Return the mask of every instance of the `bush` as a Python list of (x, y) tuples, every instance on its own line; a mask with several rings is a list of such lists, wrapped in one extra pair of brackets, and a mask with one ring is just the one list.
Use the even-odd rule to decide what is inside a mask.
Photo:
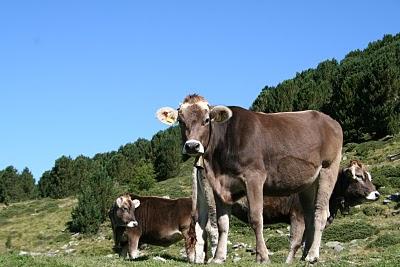
[(347, 143), (347, 144), (343, 146), (343, 152), (350, 152), (354, 150), (357, 146), (359, 144), (355, 143)]
[(386, 233), (380, 236), (376, 239), (368, 244), (368, 247), (371, 248), (384, 248), (390, 246), (395, 245), (400, 243), (400, 236), (398, 236), (396, 232), (396, 234), (392, 234)]
[(72, 221), (68, 222), (68, 227), (71, 232), (77, 232), (93, 234), (97, 232), (102, 222), (104, 222), (107, 217), (107, 212), (112, 202), (114, 195), (113, 184), (111, 178), (107, 174), (105, 170), (101, 169), (93, 174), (83, 185), (80, 193), (78, 197), (78, 205), (72, 212)]
[(373, 205), (369, 205), (363, 208), (363, 213), (367, 216), (377, 216), (381, 215), (385, 213), (385, 208), (381, 206)]
[(153, 165), (151, 162), (144, 160), (140, 160), (139, 162), (135, 164), (133, 172), (133, 178), (130, 184), (129, 192), (140, 193), (140, 191), (147, 190), (154, 186), (155, 182), (156, 182), (155, 177), (156, 177)]
[(395, 188), (400, 188), (400, 166), (379, 166), (381, 167), (376, 167), (371, 169), (371, 174), (373, 178), (373, 182), (378, 188), (383, 186)]
[(325, 229), (323, 233), (323, 238), (324, 242), (331, 241), (347, 242), (356, 239), (363, 239), (375, 235), (380, 231), (376, 227), (371, 225), (364, 222), (351, 222), (353, 223), (334, 224)]
[(12, 238), (9, 234), (7, 237), (6, 243), (5, 241), (5, 246), (7, 250), (8, 248), (8, 250), (12, 248)]
[(380, 141), (371, 141), (367, 142), (361, 143), (354, 148), (352, 149), (356, 151), (356, 156), (362, 160), (365, 160), (370, 152), (372, 152), (377, 149), (382, 147), (384, 144), (384, 142)]

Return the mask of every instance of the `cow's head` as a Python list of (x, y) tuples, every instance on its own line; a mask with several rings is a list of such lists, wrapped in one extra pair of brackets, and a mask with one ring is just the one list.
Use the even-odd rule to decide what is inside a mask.
[(365, 200), (373, 201), (379, 199), (380, 193), (376, 189), (372, 182), (372, 178), (370, 174), (363, 165), (362, 163), (357, 160), (352, 160), (347, 167), (343, 169), (344, 176), (343, 177), (344, 181), (337, 181), (340, 183), (345, 185), (345, 200), (350, 203), (357, 203), (361, 202)]
[(123, 195), (119, 197), (115, 200), (114, 207), (115, 211), (114, 213), (116, 218), (115, 219), (118, 227), (119, 226), (125, 226), (131, 228), (136, 227), (138, 224), (135, 217), (135, 209), (139, 207), (140, 203), (141, 202), (137, 199), (132, 200), (130, 196), (128, 195)]
[(179, 124), (181, 129), (182, 137), (184, 143), (182, 153), (192, 156), (196, 156), (205, 152), (208, 146), (210, 139), (212, 124), (217, 123), (222, 123), (230, 119), (232, 115), (232, 111), (226, 106), (210, 106), (206, 99), (201, 96), (194, 94), (186, 97), (177, 110), (169, 107), (160, 108), (156, 114), (157, 118), (162, 122), (168, 125), (174, 125), (177, 121)]

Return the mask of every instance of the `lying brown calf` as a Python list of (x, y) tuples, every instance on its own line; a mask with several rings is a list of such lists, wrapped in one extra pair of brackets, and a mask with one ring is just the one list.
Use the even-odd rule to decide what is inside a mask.
[(191, 227), (191, 211), (192, 207), (190, 198), (170, 199), (155, 197), (141, 197), (130, 194), (126, 194), (118, 197), (110, 209), (109, 214), (114, 235), (115, 249), (120, 255), (125, 257), (128, 253), (128, 257), (132, 259), (139, 256), (138, 247), (140, 243), (163, 246), (168, 246), (179, 241), (183, 238), (185, 241), (185, 247), (189, 262), (193, 262), (194, 258), (194, 246), (195, 238), (194, 227)]
[[(340, 170), (338, 176), (333, 192), (330, 198), (329, 211), (330, 215), (327, 221), (327, 225), (331, 223), (339, 210), (342, 212), (349, 207), (360, 203), (365, 200), (375, 200), (379, 198), (379, 193), (376, 189), (371, 180), (371, 176), (359, 161), (354, 160), (350, 162), (349, 166)], [(290, 235), (291, 237), (289, 254), (285, 263), (291, 263), (302, 242), (305, 227), (302, 207), (299, 200), (298, 193), (287, 197), (268, 197), (264, 196), (263, 220), (264, 224), (269, 224), (281, 222), (290, 223)], [(248, 204), (246, 198), (242, 198), (232, 206), (232, 214), (239, 219), (248, 223)]]

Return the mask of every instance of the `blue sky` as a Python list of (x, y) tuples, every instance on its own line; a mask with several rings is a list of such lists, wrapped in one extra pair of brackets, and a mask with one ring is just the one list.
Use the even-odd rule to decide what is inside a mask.
[(188, 93), (196, 92), (204, 95), (211, 103), (249, 107), (264, 86), (273, 85), (295, 76), (296, 72), (315, 67), (323, 60), (335, 58), (340, 60), (351, 50), (365, 48), (369, 42), (382, 38), (384, 34), (400, 33), (399, 1), (303, 1), (105, 1), (82, 1), (63, 0), (53, 1), (5, 1), (0, 2), (0, 169), (13, 164), (20, 172), (25, 167), (29, 168), (37, 179), (54, 165), (54, 161), (62, 155), (77, 156), (81, 154), (92, 157), (96, 153), (114, 150), (141, 137), (148, 138), (165, 127), (155, 119), (155, 111), (162, 106), (177, 106)]

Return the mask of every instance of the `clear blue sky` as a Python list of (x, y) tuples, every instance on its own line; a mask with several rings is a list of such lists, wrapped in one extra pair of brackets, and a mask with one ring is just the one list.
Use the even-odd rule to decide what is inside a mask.
[(315, 67), (321, 61), (334, 58), (341, 60), (351, 50), (365, 48), (369, 42), (382, 38), (384, 34), (400, 33), (400, 1), (360, 1), (280, 1), (121, 1), (83, 1), (61, 0), (55, 1), (5, 0), (0, 3), (0, 169), (13, 164), (20, 172), (26, 165), (37, 179), (54, 165), (54, 161), (62, 155), (77, 156), (81, 154), (92, 157), (96, 153), (114, 150), (141, 137), (148, 138), (165, 127), (154, 118), (157, 107), (168, 105), (176, 107), (188, 93), (197, 92), (204, 95), (211, 103), (249, 107), (264, 86), (273, 85), (295, 76), (296, 72)]

